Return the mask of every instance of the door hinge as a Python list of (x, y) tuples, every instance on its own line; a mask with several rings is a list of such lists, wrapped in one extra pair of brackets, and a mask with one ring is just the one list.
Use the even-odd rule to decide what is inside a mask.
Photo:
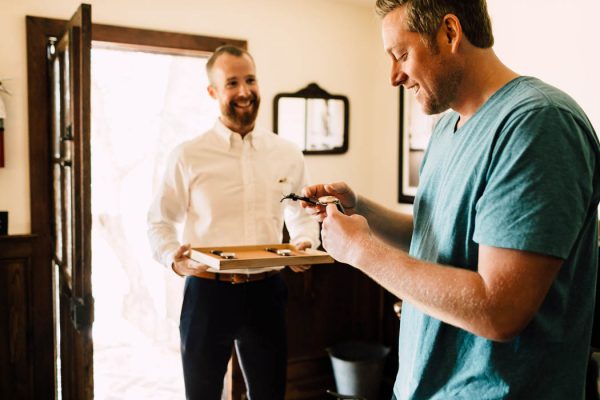
[(78, 297), (72, 297), (70, 306), (71, 310), (71, 319), (76, 330), (80, 331), (85, 330), (90, 328), (94, 320), (94, 298), (90, 295), (85, 298)]

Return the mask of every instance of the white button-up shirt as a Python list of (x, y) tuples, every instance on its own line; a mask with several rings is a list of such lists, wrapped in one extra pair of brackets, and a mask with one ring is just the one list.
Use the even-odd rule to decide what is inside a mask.
[[(176, 147), (170, 155), (167, 165), (167, 169), (148, 214), (148, 235), (155, 259), (170, 268), (174, 254), (179, 247), (177, 224), (183, 223), (182, 243), (191, 243), (192, 247), (229, 246), (281, 243), (284, 219), (289, 233), (291, 243), (311, 242), (314, 249), (319, 245), (319, 225), (301, 207), (299, 203), (289, 200), (280, 202), (283, 196), (293, 192), (298, 194), (307, 183), (307, 174), (302, 153), (295, 145), (268, 131), (257, 128), (244, 136), (229, 130), (218, 119), (213, 128), (197, 137)], [(230, 269), (227, 273), (257, 273), (270, 270), (275, 268)]]

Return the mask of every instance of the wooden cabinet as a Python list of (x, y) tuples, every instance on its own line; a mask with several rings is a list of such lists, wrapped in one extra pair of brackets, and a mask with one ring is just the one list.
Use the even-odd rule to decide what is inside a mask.
[(51, 279), (50, 262), (46, 267), (40, 263), (36, 251), (37, 238), (33, 236), (0, 236), (0, 399), (11, 399), (54, 398), (54, 361), (52, 319), (52, 295), (47, 291), (39, 290), (38, 283), (46, 280), (46, 286)]
[(361, 340), (385, 344), (392, 348), (386, 367), (383, 386), (381, 392), (383, 398), (391, 398), (391, 389), (397, 368), (397, 355), (398, 319), (393, 309), (395, 298), (361, 272), (347, 265), (337, 263), (333, 264), (313, 266), (307, 273), (297, 273), (287, 270), (283, 273), (289, 290), (288, 313), (288, 375), (286, 399), (290, 400), (303, 399), (334, 399), (326, 394), (326, 389), (335, 390), (335, 383), (329, 358), (326, 348), (347, 340)]

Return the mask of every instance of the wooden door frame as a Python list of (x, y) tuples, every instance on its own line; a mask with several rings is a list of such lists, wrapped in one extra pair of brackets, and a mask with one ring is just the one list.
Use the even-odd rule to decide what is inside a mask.
[(40, 382), (48, 398), (55, 399), (57, 375), (55, 368), (56, 350), (54, 300), (54, 276), (52, 264), (53, 253), (52, 244), (52, 199), (51, 138), (50, 89), (48, 84), (49, 76), (46, 54), (47, 41), (49, 36), (59, 37), (68, 21), (49, 20), (43, 21), (34, 18), (26, 17), (27, 39), (29, 133), (31, 232), (39, 237), (34, 252), (39, 264), (36, 268), (37, 272), (31, 279), (31, 288), (39, 299), (34, 305), (36, 316), (33, 332), (42, 332), (43, 336), (35, 343), (38, 350), (34, 361), (36, 371), (40, 371)]
[[(31, 288), (36, 316), (36, 327), (33, 340), (36, 346), (34, 384), (36, 388), (42, 388), (39, 393), (54, 397), (57, 374), (55, 370), (56, 347), (54, 306), (52, 258), (53, 254), (52, 242), (53, 210), (51, 154), (51, 127), (50, 100), (49, 69), (46, 54), (46, 48), (49, 37), (60, 37), (67, 24), (65, 20), (26, 16), (27, 43), (28, 99), (31, 232), (38, 238), (34, 257), (41, 262), (32, 278)], [(201, 53), (208, 54), (222, 44), (232, 44), (246, 49), (248, 43), (244, 40), (226, 38), (210, 37), (99, 24), (92, 24), (92, 37), (93, 45), (140, 50), (161, 53), (187, 55)], [(239, 385), (234, 382), (232, 386), (232, 392), (239, 392)], [(90, 166), (83, 166), (88, 171)]]

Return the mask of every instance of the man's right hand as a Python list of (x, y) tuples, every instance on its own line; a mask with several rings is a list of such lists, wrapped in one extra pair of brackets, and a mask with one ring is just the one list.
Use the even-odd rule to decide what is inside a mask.
[[(319, 184), (306, 187), (302, 189), (302, 195), (306, 197), (317, 199), (324, 196), (334, 196), (339, 199), (344, 209), (344, 213), (347, 215), (351, 215), (356, 213), (356, 208), (358, 200), (358, 196), (354, 192), (345, 182), (337, 182), (329, 184)], [(310, 208), (310, 213), (321, 222), (323, 221), (326, 215), (326, 206), (317, 206), (302, 201), (302, 208)]]
[(174, 255), (173, 261), (172, 268), (174, 272), (181, 276), (192, 276), (199, 272), (203, 272), (207, 270), (209, 266), (195, 261), (189, 258), (186, 254), (190, 250), (191, 246), (190, 244), (185, 244), (180, 246), (177, 251)]

